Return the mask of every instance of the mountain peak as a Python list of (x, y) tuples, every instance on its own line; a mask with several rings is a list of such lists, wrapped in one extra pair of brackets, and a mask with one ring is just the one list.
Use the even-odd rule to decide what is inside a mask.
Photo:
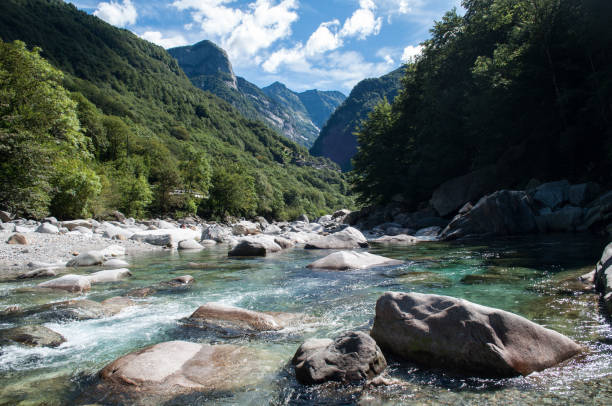
[(192, 45), (179, 47), (168, 49), (168, 52), (179, 61), (181, 67), (188, 77), (192, 78), (200, 76), (223, 76), (224, 81), (231, 87), (237, 89), (236, 78), (232, 66), (226, 51), (214, 43), (208, 40), (204, 40)]

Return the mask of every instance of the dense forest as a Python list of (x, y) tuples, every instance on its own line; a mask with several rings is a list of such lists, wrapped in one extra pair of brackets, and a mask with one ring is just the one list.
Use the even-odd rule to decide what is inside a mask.
[(329, 161), (311, 157), (305, 149), (278, 135), (262, 123), (246, 119), (225, 101), (193, 86), (173, 58), (162, 48), (143, 40), (126, 30), (118, 29), (59, 0), (5, 0), (0, 4), (0, 207), (19, 215), (40, 218), (50, 214), (62, 218), (89, 216), (102, 217), (116, 209), (135, 217), (166, 215), (178, 216), (198, 214), (209, 217), (264, 215), (269, 218), (286, 219), (304, 213), (319, 215), (351, 204), (344, 178)]
[(610, 187), (612, 168), (612, 50), (612, 2), (599, 0), (465, 0), (463, 17), (453, 9), (434, 25), (420, 58), (408, 66), (400, 96), (391, 104), (383, 102), (371, 114), (358, 136), (359, 149), (354, 161), (353, 182), (364, 203), (385, 203), (391, 200), (402, 201), (409, 208), (415, 208), (430, 197), (434, 189), (446, 180), (474, 171), (481, 171), (479, 180), (496, 190), (502, 188), (524, 188), (531, 179), (542, 181), (565, 179), (576, 182), (590, 180)]

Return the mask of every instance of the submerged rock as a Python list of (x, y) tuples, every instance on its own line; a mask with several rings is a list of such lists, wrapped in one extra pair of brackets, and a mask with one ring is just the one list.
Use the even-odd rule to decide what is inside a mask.
[(72, 300), (53, 303), (41, 306), (36, 312), (42, 319), (50, 321), (77, 320), (83, 320), (98, 319), (112, 316), (118, 313), (129, 305), (127, 301), (121, 305), (117, 302), (113, 302), (109, 301), (101, 303), (86, 299), (80, 300)]
[(37, 278), (52, 277), (57, 276), (57, 271), (55, 270), (59, 268), (40, 268), (34, 270), (23, 273), (18, 276), (17, 279), (32, 279)]
[(340, 270), (355, 269), (364, 269), (377, 266), (396, 265), (403, 263), (403, 261), (396, 260), (364, 252), (346, 251), (342, 251), (333, 253), (308, 265), (309, 268), (332, 269)]
[(89, 291), (91, 288), (91, 284), (90, 279), (86, 276), (76, 275), (72, 274), (68, 274), (56, 279), (55, 279), (38, 284), (37, 286), (41, 288), (46, 288), (64, 290), (74, 293), (81, 293)]
[(101, 265), (105, 260), (104, 254), (100, 251), (87, 251), (89, 252), (82, 253), (78, 255), (74, 258), (67, 262), (66, 267), (75, 267), (90, 266)]
[(100, 371), (101, 384), (94, 390), (106, 399), (120, 397), (119, 403), (132, 404), (138, 399), (148, 396), (153, 396), (151, 403), (158, 403), (161, 399), (194, 392), (229, 391), (258, 383), (266, 372), (272, 372), (276, 364), (263, 352), (250, 348), (231, 345), (213, 345), (179, 341), (171, 341), (157, 344), (126, 355), (112, 362)]
[(103, 263), (103, 266), (107, 268), (124, 268), (130, 265), (129, 264), (129, 263), (123, 260), (115, 258), (108, 260)]
[(292, 362), (295, 368), (296, 377), (299, 382), (309, 385), (332, 381), (349, 382), (370, 379), (381, 373), (388, 366), (380, 349), (371, 337), (361, 332), (349, 331), (341, 335), (334, 340), (328, 339), (309, 339), (300, 346), (293, 358)]
[(280, 321), (270, 314), (266, 313), (249, 310), (223, 304), (211, 302), (201, 306), (188, 318), (185, 320), (185, 324), (192, 326), (207, 328), (212, 328), (222, 330), (251, 332), (272, 331), (280, 330), (284, 327)]
[(352, 227), (347, 227), (341, 231), (331, 234), (313, 239), (307, 242), (305, 246), (306, 249), (350, 249), (367, 247), (368, 245), (367, 241), (363, 234), (358, 230)]
[(158, 292), (171, 293), (176, 293), (188, 289), (195, 282), (194, 278), (190, 275), (184, 275), (168, 281), (161, 282), (155, 285), (147, 287), (134, 289), (130, 290), (126, 295), (132, 297), (145, 297), (150, 296)]
[(0, 330), (0, 343), (4, 342), (5, 344), (16, 343), (38, 347), (42, 346), (47, 347), (56, 347), (67, 341), (64, 337), (58, 333), (42, 325), (28, 325), (26, 326), (18, 327), (5, 330)]
[(405, 234), (398, 234), (400, 235), (390, 236), (386, 235), (370, 241), (373, 243), (388, 244), (415, 244), (423, 240), (413, 236)]
[(504, 377), (529, 374), (555, 365), (579, 353), (581, 349), (579, 345), (561, 334), (538, 325), (520, 316), (501, 310), (479, 305), (460, 299), (444, 296), (415, 293), (403, 293), (387, 292), (377, 300), (375, 317), (371, 335), (382, 349), (404, 359), (430, 367), (443, 368), (481, 376)]
[(119, 269), (107, 270), (96, 272), (87, 276), (91, 284), (97, 283), (101, 283), (116, 282), (126, 278), (132, 275), (128, 269), (123, 268)]

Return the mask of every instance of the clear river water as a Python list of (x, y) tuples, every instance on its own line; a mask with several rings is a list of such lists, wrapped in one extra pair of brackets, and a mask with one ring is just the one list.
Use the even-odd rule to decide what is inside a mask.
[[(575, 291), (574, 278), (591, 270), (607, 241), (586, 235), (543, 236), (446, 243), (434, 242), (408, 246), (373, 246), (369, 252), (406, 261), (403, 265), (356, 271), (328, 271), (307, 269), (307, 264), (326, 255), (329, 251), (293, 249), (264, 258), (228, 259), (226, 245), (197, 252), (161, 252), (127, 257), (133, 276), (124, 282), (94, 285), (88, 294), (80, 296), (67, 293), (42, 293), (28, 288), (41, 281), (0, 282), (0, 309), (13, 305), (28, 309), (47, 303), (81, 297), (98, 301), (190, 273), (196, 280), (191, 288), (180, 292), (163, 292), (144, 298), (115, 316), (96, 320), (49, 322), (44, 324), (63, 335), (68, 341), (57, 348), (32, 348), (13, 345), (0, 348), (0, 405), (60, 405), (93, 403), (104, 404), (103, 400), (86, 398), (90, 387), (96, 383), (98, 371), (112, 360), (137, 349), (160, 342), (179, 339), (198, 342), (239, 344), (265, 351), (277, 367), (274, 372), (253, 370), (259, 381), (234, 391), (202, 394), (159, 404), (228, 405), (362, 405), (432, 404), (455, 405), (492, 404), (506, 405), (579, 404), (612, 405), (612, 328), (600, 312), (596, 294)], [(500, 380), (458, 377), (390, 359), (386, 375), (395, 382), (389, 386), (339, 385), (333, 384), (305, 387), (297, 383), (289, 363), (299, 345), (309, 337), (333, 337), (349, 329), (368, 330), (373, 320), (375, 302), (382, 293), (391, 290), (443, 294), (510, 311), (569, 336), (585, 347), (584, 353), (556, 367), (524, 377)], [(178, 320), (191, 314), (199, 306), (211, 300), (254, 310), (304, 313), (312, 317), (301, 325), (272, 334), (244, 337), (225, 337), (182, 327)], [(0, 320), (0, 328), (12, 327), (29, 322), (25, 319)], [(187, 269), (188, 262), (208, 263), (207, 269)], [(79, 273), (92, 272), (96, 269), (80, 269)]]

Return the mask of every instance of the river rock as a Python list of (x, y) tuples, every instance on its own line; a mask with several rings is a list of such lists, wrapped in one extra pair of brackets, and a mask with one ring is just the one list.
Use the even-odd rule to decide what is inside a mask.
[(201, 240), (214, 240), (220, 243), (225, 242), (232, 234), (230, 228), (217, 224), (213, 224), (208, 226), (204, 229), (202, 233)]
[(601, 192), (601, 187), (597, 183), (591, 182), (587, 182), (589, 183), (584, 183), (570, 186), (568, 193), (569, 203), (574, 206), (583, 207), (593, 201)]
[(594, 278), (596, 290), (605, 296), (607, 294), (612, 291), (612, 242), (606, 246), (602, 255), (600, 259), (596, 265)]
[(86, 276), (76, 275), (72, 274), (68, 274), (58, 278), (38, 284), (37, 286), (41, 288), (46, 288), (64, 290), (74, 293), (83, 293), (89, 291), (91, 287), (90, 279)]
[[(271, 373), (276, 366), (276, 360), (272, 360), (263, 352), (250, 348), (231, 345), (213, 345), (179, 341), (171, 341), (157, 344), (129, 354), (117, 359), (101, 370), (100, 375), (103, 384), (97, 389), (106, 402), (112, 397), (123, 396), (116, 401), (123, 404), (158, 404), (162, 400), (180, 395), (194, 392), (229, 391), (258, 383), (266, 373)], [(147, 396), (153, 396), (151, 400), (137, 402), (136, 400)]]
[(100, 265), (104, 263), (106, 258), (102, 251), (89, 251), (80, 254), (68, 261), (66, 264), (67, 267), (78, 267), (89, 266)]
[(99, 303), (104, 307), (106, 312), (112, 314), (116, 314), (128, 307), (136, 305), (136, 303), (130, 299), (125, 297), (112, 297)]
[(57, 271), (55, 270), (59, 268), (38, 268), (40, 269), (35, 269), (31, 271), (29, 271), (19, 275), (16, 279), (30, 279), (39, 278), (52, 277), (57, 276)]
[(147, 287), (132, 289), (125, 295), (132, 297), (141, 297), (139, 298), (150, 296), (158, 292), (175, 293), (188, 289), (195, 281), (191, 275), (183, 275), (168, 281), (161, 282), (155, 285)]
[(415, 233), (415, 237), (425, 237), (434, 239), (439, 235), (442, 230), (442, 228), (438, 226), (430, 226), (432, 227), (428, 227), (420, 229)]
[(232, 227), (232, 231), (233, 235), (238, 236), (255, 235), (261, 232), (256, 224), (248, 221), (242, 221)]
[(12, 220), (12, 216), (9, 212), (5, 211), (0, 211), (0, 221), (7, 223), (11, 221)]
[(274, 238), (264, 235), (256, 237), (245, 237), (235, 246), (229, 251), (228, 256), (234, 256), (238, 257), (249, 256), (267, 256), (268, 254), (278, 252), (282, 250), (281, 246), (274, 241)]
[(308, 265), (309, 268), (332, 269), (338, 270), (359, 269), (364, 269), (372, 267), (381, 266), (398, 265), (404, 262), (364, 252), (347, 251), (343, 251), (333, 253)]
[(584, 209), (572, 206), (566, 206), (553, 212), (548, 212), (536, 217), (536, 221), (539, 227), (541, 232), (568, 232), (575, 231), (578, 226), (583, 222)]
[(179, 242), (178, 247), (179, 250), (200, 250), (204, 248), (201, 244), (192, 239), (188, 239)]
[(129, 238), (136, 241), (144, 242), (152, 245), (166, 247), (174, 247), (174, 242), (173, 235), (169, 233), (165, 234), (136, 233)]
[(569, 200), (570, 183), (566, 180), (546, 183), (539, 186), (534, 190), (529, 192), (532, 196), (533, 200), (541, 204), (546, 207), (553, 209), (560, 207)]
[(0, 330), (0, 342), (9, 343), (17, 343), (37, 347), (56, 347), (67, 341), (64, 337), (58, 333), (42, 325), (28, 325), (26, 326), (18, 327), (5, 330)]
[(71, 300), (47, 304), (40, 307), (37, 312), (42, 319), (48, 321), (58, 321), (75, 320), (79, 321), (109, 317), (121, 311), (113, 306), (105, 306), (98, 302), (86, 299), (81, 300)]
[(350, 382), (370, 379), (381, 373), (388, 366), (380, 349), (372, 338), (362, 332), (349, 331), (341, 335), (334, 340), (326, 339), (309, 339), (301, 345), (294, 356), (292, 362), (295, 368), (296, 377), (299, 382), (309, 385), (331, 381)]
[(343, 230), (326, 236), (321, 236), (317, 238), (313, 239), (306, 243), (305, 248), (308, 249), (350, 249), (367, 247), (368, 245), (367, 241), (363, 234), (358, 230), (352, 227), (348, 227)]
[(124, 256), (126, 253), (126, 249), (123, 247), (119, 245), (112, 245), (108, 246), (99, 252), (105, 257), (113, 257)]
[(201, 306), (188, 318), (184, 321), (186, 325), (230, 331), (256, 332), (281, 330), (284, 326), (274, 316), (268, 313), (259, 312), (222, 304), (211, 302)]
[(606, 193), (595, 200), (588, 205), (586, 213), (584, 217), (584, 222), (578, 229), (578, 231), (583, 231), (597, 227), (604, 227), (609, 226), (612, 221), (612, 190), (611, 192)]
[(27, 239), (23, 234), (17, 233), (15, 234), (14, 234), (7, 240), (7, 244), (12, 245), (28, 245), (29, 243)]
[(371, 240), (372, 243), (387, 244), (415, 244), (421, 241), (420, 239), (410, 235), (404, 234), (400, 234), (393, 236), (382, 236), (378, 238)]
[(130, 265), (129, 264), (129, 263), (123, 260), (116, 258), (112, 258), (112, 259), (107, 260), (102, 264), (106, 268), (124, 268)]
[(581, 352), (580, 346), (568, 338), (552, 330), (547, 329), (517, 315), (501, 310), (483, 306), (452, 297), (417, 293), (405, 293), (387, 292), (376, 302), (376, 313), (371, 334), (381, 348), (401, 358), (430, 367), (442, 368), (480, 376), (505, 377), (525, 375), (551, 367)]
[(127, 240), (135, 234), (130, 230), (115, 226), (109, 223), (103, 223), (102, 228), (104, 230), (103, 235), (105, 238)]
[(116, 269), (99, 271), (87, 276), (91, 284), (100, 283), (116, 282), (126, 278), (132, 275), (128, 269), (123, 268), (121, 269)]
[(539, 230), (532, 210), (529, 196), (525, 192), (503, 190), (484, 197), (466, 214), (456, 216), (440, 235), (440, 239), (447, 240), (455, 239), (473, 235), (510, 235), (535, 233)]
[(49, 223), (42, 223), (35, 231), (39, 233), (50, 234), (59, 234), (59, 228), (56, 226)]
[(90, 221), (86, 220), (78, 219), (80, 220), (63, 221), (61, 222), (61, 226), (66, 228), (71, 231), (75, 230), (77, 227), (81, 227), (86, 228), (91, 230), (93, 227), (92, 223)]

